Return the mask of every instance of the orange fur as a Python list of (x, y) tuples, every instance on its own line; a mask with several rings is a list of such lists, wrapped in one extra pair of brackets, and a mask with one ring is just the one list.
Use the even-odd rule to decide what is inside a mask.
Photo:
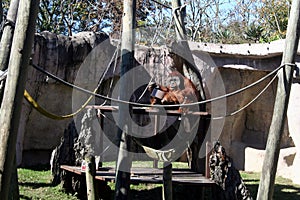
[(181, 104), (195, 102), (199, 100), (199, 95), (197, 90), (191, 80), (185, 77), (177, 71), (174, 71), (169, 74), (169, 78), (174, 78), (175, 76), (175, 79), (180, 81), (180, 85), (172, 84), (175, 83), (170, 81), (169, 85), (165, 86), (154, 84), (149, 87), (149, 91), (152, 92), (155, 87), (164, 92), (166, 92), (165, 93), (162, 99), (158, 99), (154, 97), (151, 97), (150, 101), (151, 105), (153, 105), (159, 103), (167, 105), (168, 104)]

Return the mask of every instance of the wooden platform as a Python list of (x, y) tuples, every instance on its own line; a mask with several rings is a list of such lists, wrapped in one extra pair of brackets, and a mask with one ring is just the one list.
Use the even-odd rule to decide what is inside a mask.
[[(164, 108), (140, 107), (132, 107), (133, 113), (136, 114), (144, 114), (161, 115), (159, 114), (168, 115), (178, 115), (190, 115), (205, 116), (210, 117), (210, 115), (208, 112), (196, 111), (190, 111), (184, 112), (180, 110), (176, 109)], [(85, 107), (88, 108), (98, 109), (104, 112), (116, 112), (120, 109), (119, 108), (118, 106), (107, 106), (93, 105), (89, 105)]]
[[(214, 186), (215, 183), (201, 174), (193, 172), (188, 169), (172, 169), (172, 182), (175, 184), (198, 185), (205, 186)], [(163, 169), (157, 168), (131, 168), (131, 184), (148, 183), (159, 184), (163, 184)], [(95, 175), (96, 180), (106, 181), (106, 182), (110, 181), (114, 182), (115, 178), (115, 168), (101, 168), (96, 171), (96, 177)], [(83, 175), (85, 172), (81, 172), (81, 168), (73, 166), (62, 165), (60, 169), (79, 175)]]

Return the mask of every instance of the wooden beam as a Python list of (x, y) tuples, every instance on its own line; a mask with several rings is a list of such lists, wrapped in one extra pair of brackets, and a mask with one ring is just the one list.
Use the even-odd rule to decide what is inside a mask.
[(291, 8), (291, 14), (289, 19), (284, 51), (282, 59), (282, 64), (284, 64), (284, 68), (279, 71), (278, 78), (277, 93), (273, 112), (273, 116), (269, 132), (268, 139), (266, 147), (266, 151), (263, 164), (262, 172), (258, 191), (257, 200), (266, 200), (272, 199), (277, 168), (278, 160), (280, 149), (280, 143), (284, 128), (290, 93), (291, 85), (292, 84), (294, 67), (289, 63), (294, 63), (299, 41), (299, 32), (300, 25), (299, 20), (300, 4), (300, 0), (293, 0)]
[[(132, 110), (133, 114), (141, 114), (160, 115), (181, 116), (182, 115), (192, 115), (201, 117), (202, 116), (209, 118), (210, 116), (211, 115), (207, 112), (195, 111), (189, 111), (185, 112), (181, 110), (173, 110), (169, 109), (163, 110), (151, 107), (132, 107)], [(89, 105), (85, 107), (88, 108), (92, 108), (101, 110), (103, 112), (115, 112), (119, 111), (119, 107), (117, 106), (109, 106), (93, 105)]]
[(0, 111), (0, 188), (0, 195), (2, 200), (7, 200), (8, 196), (12, 171), (14, 158), (15, 158), (16, 148), (17, 132), (18, 132), (22, 103), (25, 86), (27, 75), (27, 67), (29, 64), (29, 59), (32, 52), (32, 48), (35, 30), (36, 20), (38, 11), (39, 1), (31, 0), (25, 0), (19, 2), (18, 14), (15, 31), (13, 38), (11, 53), (8, 68), (8, 74), (2, 103)]

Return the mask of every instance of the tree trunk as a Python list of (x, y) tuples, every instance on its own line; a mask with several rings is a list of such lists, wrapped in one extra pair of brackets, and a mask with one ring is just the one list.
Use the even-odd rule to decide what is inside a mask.
[(29, 60), (31, 53), (35, 30), (36, 19), (39, 5), (39, 1), (24, 0), (19, 3), (18, 16), (16, 24), (16, 33), (13, 38), (11, 53), (8, 68), (8, 73), (4, 95), (0, 111), (0, 171), (2, 172), (0, 175), (0, 193), (1, 199), (6, 200), (8, 199), (13, 163), (15, 157), (16, 147), (16, 142), (19, 123), (22, 103), (25, 86), (27, 75), (27, 68), (29, 64)]
[(270, 127), (268, 139), (266, 147), (266, 151), (260, 181), (257, 199), (260, 200), (272, 199), (277, 168), (278, 160), (280, 149), (280, 143), (285, 124), (291, 86), (293, 78), (293, 74), (294, 68), (289, 64), (295, 62), (295, 55), (296, 57), (299, 42), (300, 24), (299, 18), (300, 6), (300, 0), (293, 0), (291, 8), (291, 13), (290, 18), (288, 24), (287, 34), (285, 44), (285, 48), (283, 53), (282, 62), (284, 66), (279, 72), (278, 76), (278, 80), (277, 91), (274, 108), (272, 122)]

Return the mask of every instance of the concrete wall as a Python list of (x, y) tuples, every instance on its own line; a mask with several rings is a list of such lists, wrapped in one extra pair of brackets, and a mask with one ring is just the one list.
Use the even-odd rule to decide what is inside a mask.
[[(231, 113), (241, 108), (254, 98), (265, 86), (270, 78), (260, 84), (234, 96), (208, 104), (207, 109), (216, 119), (211, 121), (208, 141), (220, 140), (239, 169), (246, 170), (257, 170), (261, 169), (259, 165), (251, 166), (251, 158), (255, 157), (256, 163), (263, 163), (263, 154), (271, 121), (276, 90), (276, 81), (252, 104), (235, 115), (223, 118), (218, 117)], [(282, 50), (284, 40), (268, 44), (250, 44), (234, 45), (195, 43), (189, 43), (196, 65), (202, 76), (206, 92), (207, 99), (228, 93), (249, 85), (278, 67), (281, 61)], [(72, 37), (59, 36), (47, 32), (36, 35), (33, 56), (33, 62), (38, 65), (69, 82), (78, 84), (92, 90), (96, 86), (89, 84), (93, 80), (97, 81), (108, 65), (115, 47), (111, 45), (108, 37), (102, 34), (82, 33)], [(70, 122), (71, 119), (60, 121), (49, 119), (41, 115), (24, 100), (17, 147), (17, 155), (18, 163), (23, 166), (38, 164), (44, 164), (49, 162), (51, 152), (59, 143), (64, 130)], [(34, 69), (30, 68), (26, 88), (39, 103), (53, 113), (62, 114), (70, 113), (83, 102), (86, 96), (74, 99), (74, 91), (39, 72)], [(300, 98), (296, 91), (300, 84), (296, 80), (292, 87), (291, 101), (289, 108), (288, 118), (282, 140), (282, 148), (290, 151), (280, 158), (284, 168), (299, 165), (299, 157), (296, 152), (300, 145), (296, 134), (300, 129), (297, 117), (299, 111), (297, 103)], [(175, 63), (169, 54), (170, 50), (165, 47), (149, 49), (144, 47), (137, 47), (135, 58), (139, 64), (148, 64), (147, 68), (148, 72), (162, 82), (167, 71), (163, 69)], [(178, 47), (173, 46), (171, 51), (183, 57), (186, 51)], [(92, 71), (88, 70), (87, 74), (81, 74), (82, 69), (91, 65), (99, 66)], [(91, 58), (99, 56), (104, 58), (96, 59), (104, 63), (91, 63)], [(110, 70), (107, 76), (111, 77), (118, 74), (119, 68), (114, 71)], [(92, 53), (92, 49), (98, 49)]]

